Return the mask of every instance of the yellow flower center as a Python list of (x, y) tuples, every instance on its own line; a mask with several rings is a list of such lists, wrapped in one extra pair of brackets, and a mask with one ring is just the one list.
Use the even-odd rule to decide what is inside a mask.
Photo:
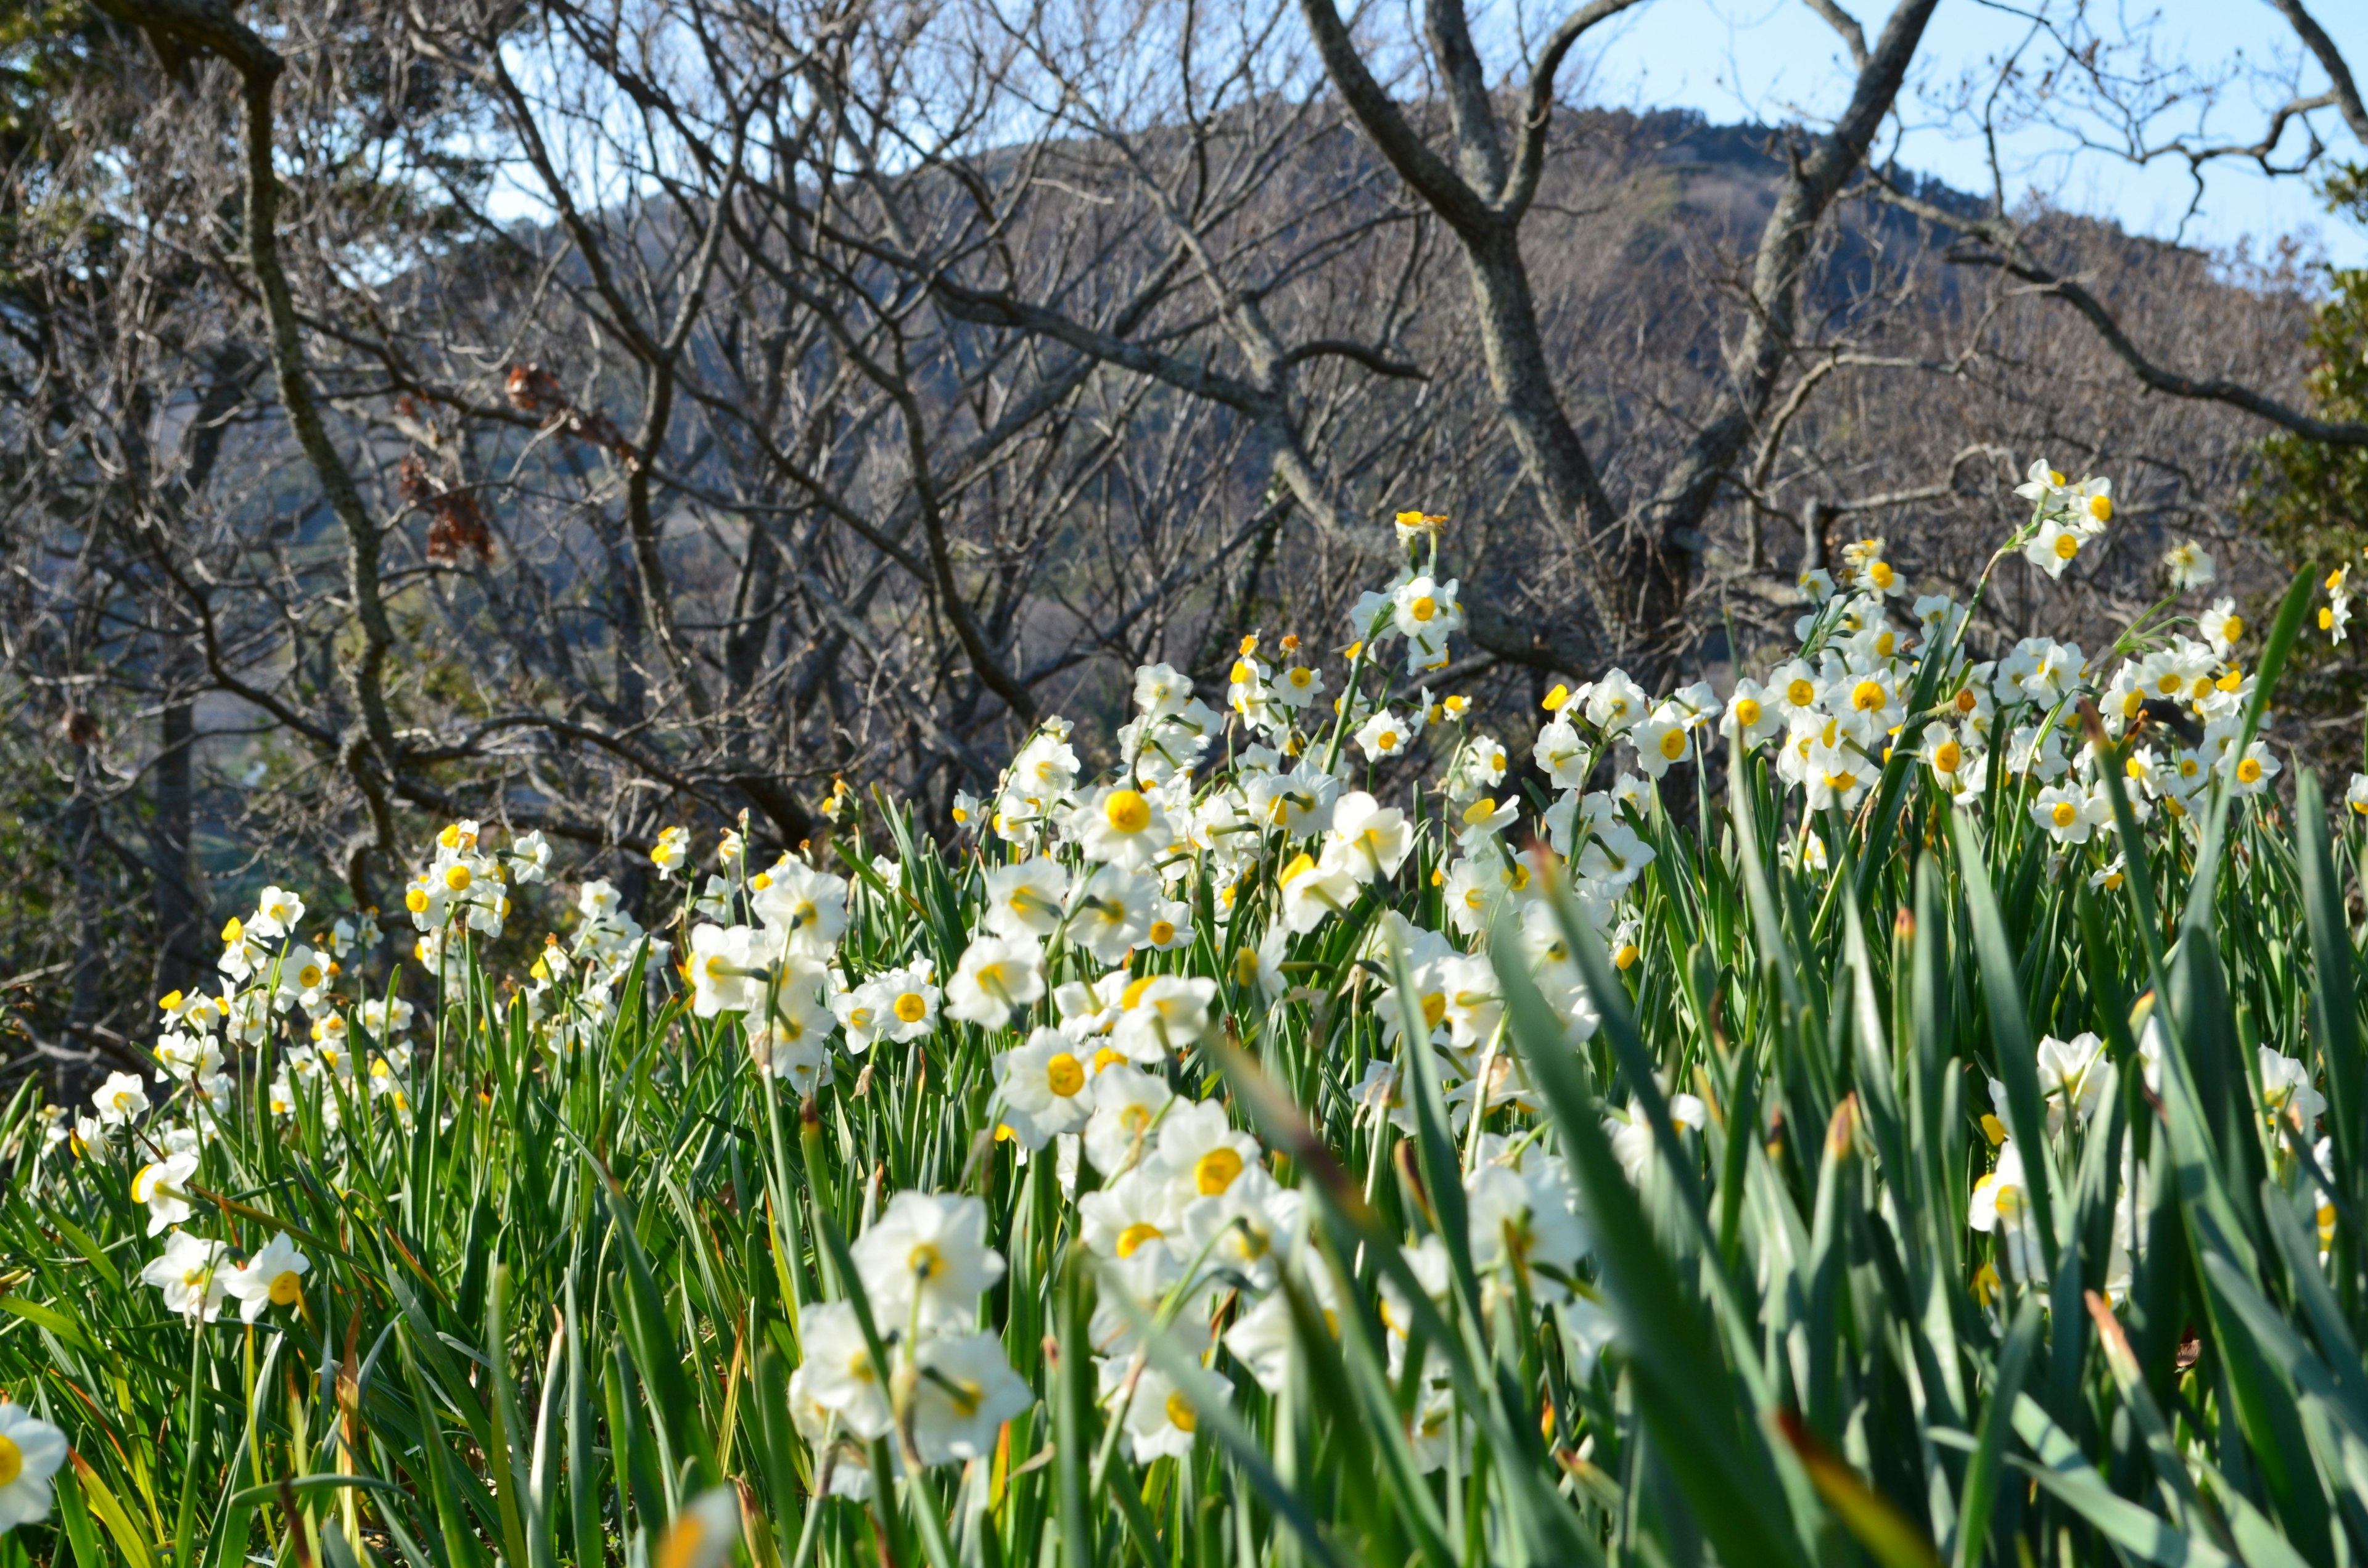
[(2078, 811), (2069, 801), (2059, 801), (2053, 809), (2051, 814), (2053, 822), (2057, 828), (2067, 829), (2078, 820)]
[(1165, 1233), (1157, 1227), (1143, 1221), (1127, 1226), (1121, 1233), (1115, 1244), (1118, 1256), (1121, 1260), (1129, 1258), (1144, 1244), (1161, 1239)]
[(1238, 685), (1251, 685), (1255, 679), (1255, 670), (1247, 661), (1237, 660), (1232, 666), (1229, 673), (1232, 683)]
[(14, 1483), (22, 1471), (23, 1462), (21, 1451), (14, 1440), (0, 1434), (0, 1488)]
[(1618, 969), (1624, 971), (1634, 965), (1640, 956), (1637, 947), (1633, 943), (1622, 943), (1614, 955), (1613, 961)]
[(1313, 671), (1305, 667), (1296, 667), (1289, 672), (1289, 680), (1293, 687), (1304, 689), (1309, 686), (1313, 677)]
[(1384, 752), (1394, 749), (1398, 743), (1399, 737), (1394, 730), (1384, 729), (1376, 737), (1376, 748)]
[(1147, 933), (1150, 940), (1155, 946), (1165, 947), (1173, 942), (1176, 935), (1176, 928), (1173, 923), (1164, 919), (1152, 921)]
[(1140, 792), (1131, 790), (1121, 790), (1113, 792), (1105, 803), (1105, 816), (1110, 826), (1119, 832), (1130, 834), (1144, 832), (1150, 824), (1151, 813), (1149, 803)]
[(1761, 717), (1761, 708), (1758, 702), (1748, 698), (1742, 698), (1736, 702), (1734, 711), (1737, 722), (1747, 728), (1758, 724)]
[(871, 1009), (859, 1006), (850, 1008), (848, 1022), (851, 1028), (858, 1029), (865, 1029), (871, 1027), (873, 1016)]
[(300, 983), (303, 988), (310, 989), (316, 987), (323, 982), (323, 972), (317, 964), (307, 964), (301, 968), (298, 974)]
[(943, 1271), (946, 1267), (946, 1260), (940, 1249), (934, 1243), (923, 1242), (914, 1246), (908, 1254), (907, 1267), (916, 1278), (925, 1281)]
[(1795, 707), (1807, 707), (1814, 701), (1816, 693), (1814, 684), (1806, 678), (1795, 678), (1786, 687), (1786, 701)]
[(927, 1001), (918, 992), (905, 992), (898, 996), (894, 1005), (894, 1011), (901, 1021), (909, 1024), (918, 1022), (927, 1015)]
[(1241, 1155), (1230, 1146), (1219, 1146), (1203, 1154), (1195, 1164), (1193, 1169), (1197, 1191), (1205, 1196), (1221, 1196), (1243, 1172), (1244, 1165)]
[(1121, 1010), (1132, 1010), (1139, 1004), (1145, 991), (1157, 976), (1146, 975), (1133, 980), (1122, 991), (1121, 996)]
[(1953, 740), (1942, 742), (1935, 750), (1932, 760), (1936, 771), (1944, 774), (1953, 774), (1963, 763), (1962, 746)]
[(279, 1273), (273, 1280), (268, 1290), (268, 1298), (274, 1304), (284, 1306), (293, 1304), (301, 1296), (302, 1287), (300, 1275), (292, 1269)]
[(1853, 708), (1861, 711), (1877, 711), (1885, 705), (1885, 693), (1880, 683), (1870, 678), (1860, 682), (1853, 689), (1851, 699)]
[(2089, 499), (2088, 511), (2099, 523), (2110, 522), (2112, 513), (2112, 504), (2109, 495), (2098, 494)]
[(2080, 542), (2077, 536), (2066, 533), (2058, 535), (2053, 546), (2054, 551), (2059, 560), (2068, 562), (2075, 558), (2079, 549)]
[(1180, 1390), (1170, 1392), (1165, 1403), (1166, 1413), (1171, 1424), (1180, 1430), (1189, 1433), (1196, 1431), (1197, 1415), (1193, 1405)]
[(1086, 1082), (1084, 1068), (1075, 1056), (1067, 1053), (1056, 1053), (1047, 1062), (1045, 1072), (1047, 1085), (1054, 1095), (1063, 1097), (1072, 1097), (1080, 1091)]
[(444, 879), (449, 888), (455, 892), (466, 891), (473, 879), (467, 865), (456, 863), (448, 869)]
[(424, 889), (415, 886), (406, 892), (405, 899), (406, 907), (414, 914), (425, 913), (428, 907), (429, 897)]
[(1969, 687), (1959, 692), (1955, 699), (1955, 708), (1962, 713), (1972, 713), (1978, 708), (1978, 695)]
[(2232, 644), (2243, 636), (2245, 624), (2241, 617), (2232, 614), (2225, 618), (2223, 622), (2222, 640)]
[(2247, 756), (2237, 767), (2237, 777), (2241, 783), (2249, 784), (2259, 781), (2262, 775), (2262, 767), (2258, 759)]
[(1419, 622), (1427, 623), (1435, 618), (1438, 608), (1436, 599), (1429, 596), (1422, 596), (1416, 598), (1409, 607), (1410, 613)]
[(1433, 1028), (1437, 1027), (1443, 1017), (1447, 1007), (1447, 1000), (1443, 993), (1435, 992), (1422, 997), (1422, 1013), (1427, 1025)]
[(1877, 561), (1868, 568), (1868, 580), (1879, 590), (1888, 590), (1896, 579), (1896, 574), (1887, 562)]

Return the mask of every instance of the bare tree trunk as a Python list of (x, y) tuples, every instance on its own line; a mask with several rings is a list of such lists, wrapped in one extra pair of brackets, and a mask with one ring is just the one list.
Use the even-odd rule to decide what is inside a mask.
[(63, 1043), (69, 1056), (59, 1064), (61, 1093), (73, 1093), (81, 1086), (74, 1080), (86, 1074), (98, 1051), (96, 1028), (99, 1018), (107, 965), (104, 926), (105, 889), (97, 869), (101, 852), (94, 767), (88, 746), (77, 744), (74, 790), (64, 818), (64, 833), (74, 869), (74, 914), (77, 939), (69, 979), (70, 1000)]
[(162, 715), (161, 747), (153, 773), (152, 899), (156, 935), (155, 976), (160, 990), (186, 984), (190, 976), (202, 972), (205, 958), (201, 931), (204, 914), (193, 856), (195, 710), (190, 699), (177, 699), (167, 703)]

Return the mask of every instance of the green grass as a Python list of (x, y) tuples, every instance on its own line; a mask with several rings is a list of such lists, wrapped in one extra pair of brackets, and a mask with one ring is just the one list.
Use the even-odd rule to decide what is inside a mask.
[[(1808, 814), (1760, 751), (1729, 750), (1720, 793), (1690, 760), (1625, 817), (1654, 858), (1613, 907), (1588, 904), (1543, 852), (1476, 934), (1455, 934), (1444, 907), (1460, 802), (1419, 793), (1409, 858), (1283, 946), (1279, 994), (1254, 971), (1297, 845), (1278, 829), (1238, 881), (1201, 855), (1173, 890), (1190, 908), (1181, 946), (1133, 953), (1131, 971), (1205, 978), (1146, 1065), (1177, 1096), (1148, 1139), (1212, 1100), (1281, 1193), (1240, 1214), (1203, 1210), (1187, 1242), (1086, 1244), (1086, 1196), (1121, 1178), (1006, 1137), (994, 1059), (1060, 1016), (1050, 994), (1001, 1030), (942, 1017), (916, 1041), (826, 1049), (830, 1077), (756, 1073), (740, 1013), (700, 1017), (671, 960), (549, 961), (534, 994), (484, 970), (456, 926), (447, 972), (405, 961), (395, 983), (418, 1011), (389, 1095), (300, 1070), (285, 1117), (269, 1089), (310, 1031), (298, 1006), (226, 1050), (233, 1092), (187, 1187), (189, 1233), (227, 1244), (224, 1268), (283, 1234), (310, 1260), (298, 1300), (201, 1324), (168, 1311), (140, 1272), (162, 1249), (131, 1188), (188, 1088), (106, 1149), (51, 1143), (29, 1098), (9, 1110), (0, 1387), (72, 1441), (50, 1517), (0, 1538), (0, 1562), (384, 1564), (1087, 1564), (2352, 1562), (2368, 1548), (2368, 1171), (2354, 886), (2368, 835), (2301, 775), (2289, 801), (2216, 789), (2139, 823), (2116, 752), (2095, 773), (2112, 820), (2064, 855), (2028, 809), (2040, 781), (2009, 778), (1958, 808), (1919, 760), (1918, 729), (1965, 677), (1941, 656), (1898, 662), (1906, 722), (1861, 804)], [(925, 957), (945, 985), (974, 932), (996, 840), (934, 845), (894, 805), (848, 810), (816, 864), (848, 880), (837, 960), (849, 984)], [(967, 1302), (901, 1304), (956, 1276), (899, 1274), (898, 1194), (972, 1196), (1003, 1269)], [(973, 1333), (990, 1335), (1022, 1388), (970, 1453), (916, 1466), (994, 1386), (942, 1358)], [(794, 1407), (828, 1370), (808, 1342), (869, 1357), (888, 1425), (874, 1436)], [(2090, 1033), (2109, 1063), (2089, 1101), (2042, 1080), (2038, 1040)], [(2241, 756), (2306, 610), (2305, 579), (2271, 632), (2234, 744)], [(2302, 1063), (2329, 1134), (2281, 1122), (2261, 1048)], [(1998, 1229), (1968, 1224), (2003, 1134), (2025, 1172)], [(614, 1006), (555, 1049), (550, 1024), (603, 973)], [(1103, 972), (1064, 926), (1047, 955), (1052, 984)], [(384, 1053), (350, 1001), (321, 1001), (364, 1062)], [(1374, 1062), (1397, 1073), (1395, 1119), (1359, 1099)], [(1235, 1329), (1257, 1312), (1273, 1354), (1262, 1383)], [(1477, 1026), (1468, 1041), (1423, 1026), (1430, 996)], [(1566, 1030), (1573, 985), (1601, 1020), (1582, 1042)], [(1229, 1178), (1222, 1155), (1162, 1179), (1207, 1183)], [(746, 981), (768, 998), (795, 981), (778, 965)], [(1789, 850), (1816, 826), (1825, 869)]]

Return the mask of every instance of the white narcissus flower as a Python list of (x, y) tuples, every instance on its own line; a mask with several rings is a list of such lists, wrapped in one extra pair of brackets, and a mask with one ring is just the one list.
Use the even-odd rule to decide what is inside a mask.
[[(1604, 1128), (1622, 1167), (1632, 1183), (1642, 1184), (1650, 1161), (1656, 1137), (1641, 1101), (1632, 1099), (1625, 1119), (1607, 1117)], [(1668, 1098), (1671, 1124), (1699, 1132), (1706, 1124), (1706, 1108), (1700, 1097), (1681, 1092)]]
[(1181, 1278), (1184, 1205), (1180, 1196), (1161, 1172), (1138, 1164), (1077, 1200), (1082, 1240), (1090, 1252), (1114, 1262), (1131, 1262), (1149, 1251), (1161, 1255), (1173, 1267), (1151, 1267), (1152, 1278), (1148, 1282), (1162, 1290)]
[(816, 870), (786, 854), (770, 869), (751, 881), (751, 908), (761, 922), (782, 936), (789, 954), (825, 960), (834, 951), (847, 926), (848, 885), (844, 879)]
[(217, 1317), (227, 1292), (229, 1266), (222, 1244), (176, 1230), (169, 1233), (164, 1253), (144, 1267), (140, 1277), (142, 1282), (159, 1288), (166, 1311), (210, 1323)]
[(2307, 1064), (2264, 1046), (2257, 1048), (2257, 1058), (2266, 1110), (2284, 1130), (2298, 1131), (2306, 1134), (2314, 1130), (2328, 1102), (2313, 1085)]
[(2169, 548), (2164, 558), (2164, 566), (2173, 594), (2182, 594), (2214, 582), (2216, 575), (2216, 567), (2213, 557), (2192, 540), (2182, 540)]
[(2053, 579), (2060, 578), (2064, 570), (2075, 560), (2081, 550), (2085, 536), (2081, 530), (2058, 518), (2051, 517), (2043, 523), (2025, 547), (2023, 552), (2025, 559), (2046, 573)]
[(1112, 966), (1123, 963), (1131, 950), (1148, 930), (1158, 888), (1155, 880), (1117, 863), (1100, 865), (1077, 884), (1071, 896), (1067, 932), (1071, 943), (1091, 954), (1100, 963)]
[(1780, 731), (1784, 725), (1782, 708), (1768, 689), (1748, 677), (1738, 680), (1720, 722), (1720, 734), (1730, 740), (1740, 738), (1746, 750), (1756, 748)]
[(259, 897), (256, 913), (245, 925), (250, 937), (264, 940), (274, 940), (292, 935), (302, 920), (306, 907), (302, 899), (292, 892), (276, 886), (267, 886)]
[(1058, 861), (1041, 856), (1015, 864), (988, 868), (985, 879), (985, 903), (981, 919), (986, 932), (1015, 940), (1027, 940), (1053, 934), (1064, 917), (1071, 880), (1069, 870)]
[(1279, 672), (1269, 687), (1269, 694), (1276, 701), (1292, 710), (1304, 709), (1325, 689), (1325, 680), (1321, 672), (1309, 666), (1294, 665)]
[(1304, 760), (1290, 771), (1262, 773), (1252, 778), (1246, 791), (1250, 815), (1263, 827), (1281, 829), (1293, 838), (1323, 834), (1331, 824), (1340, 780)]
[(1065, 828), (1088, 860), (1106, 863), (1132, 870), (1147, 870), (1178, 836), (1155, 796), (1132, 788), (1102, 789), (1068, 816)]
[(1254, 1307), (1241, 1313), (1222, 1338), (1227, 1350), (1250, 1371), (1253, 1378), (1269, 1395), (1280, 1396), (1284, 1392), (1291, 1360), (1297, 1344), (1297, 1332), (1288, 1298), (1280, 1290), (1266, 1296)]
[(302, 1298), (303, 1276), (311, 1269), (311, 1263), (284, 1233), (277, 1233), (240, 1267), (230, 1271), (224, 1282), (228, 1294), (239, 1300), (242, 1321), (252, 1324), (269, 1307), (295, 1305)]
[(92, 1096), (100, 1126), (109, 1129), (134, 1121), (149, 1108), (150, 1101), (139, 1075), (120, 1071), (111, 1073)]
[(1584, 711), (1588, 722), (1608, 738), (1619, 735), (1645, 722), (1649, 710), (1650, 697), (1622, 670), (1615, 668), (1594, 685), (1588, 697)]
[(131, 1178), (131, 1194), (133, 1202), (145, 1205), (148, 1210), (147, 1235), (157, 1235), (189, 1217), (192, 1211), (185, 1184), (196, 1175), (199, 1161), (197, 1152), (188, 1150), (166, 1154), (163, 1159), (146, 1165)]
[(1035, 1402), (1030, 1389), (1010, 1368), (997, 1335), (980, 1331), (967, 1335), (937, 1337), (925, 1341), (915, 1353), (916, 1379), (912, 1407), (913, 1443), (924, 1466), (983, 1458), (994, 1450), (1001, 1425), (1028, 1410)]
[(1665, 776), (1670, 765), (1685, 760), (1689, 754), (1689, 715), (1673, 704), (1664, 703), (1635, 727), (1630, 736), (1640, 767), (1656, 781)]
[(833, 1072), (827, 1039), (837, 1020), (834, 1012), (822, 995), (825, 974), (816, 967), (792, 961), (786, 966), (763, 1006), (760, 1017), (748, 1024), (747, 1042), (759, 1074), (788, 1080), (803, 1096), (832, 1081)]
[(1311, 931), (1333, 915), (1344, 912), (1359, 896), (1359, 884), (1344, 867), (1321, 865), (1311, 856), (1303, 852), (1279, 873), (1282, 900), (1283, 922), (1293, 934)]
[(975, 937), (965, 949), (946, 988), (945, 1009), (949, 1017), (991, 1029), (1005, 1027), (1014, 1009), (1028, 1006), (1043, 996), (1042, 950), (1035, 941), (987, 936)]
[(2232, 597), (2224, 597), (2215, 600), (2199, 619), (2198, 626), (2203, 636), (2220, 658), (2227, 658), (2245, 633), (2245, 622), (2237, 613)]
[(1402, 754), (1406, 746), (1409, 735), (1409, 726), (1385, 707), (1372, 715), (1355, 733), (1355, 741), (1369, 761), (1381, 762)]
[(2059, 845), (2075, 845), (2087, 842), (2091, 834), (2111, 821), (2110, 803), (2084, 790), (2051, 785), (2042, 789), (2029, 809), (2033, 819)]
[(1221, 1196), (1259, 1158), (1257, 1140), (1232, 1128), (1220, 1103), (1213, 1099), (1199, 1102), (1180, 1101), (1171, 1106), (1160, 1124), (1155, 1158), (1158, 1169), (1183, 1199)]
[[(852, 1306), (843, 1301), (809, 1305), (800, 1314), (798, 1327), (804, 1358), (802, 1364), (805, 1393), (823, 1410), (836, 1415), (846, 1431), (867, 1442), (885, 1436), (894, 1424), (888, 1395), (886, 1370), (875, 1365)], [(877, 1324), (880, 1305), (875, 1297), (871, 1303)]]
[(1818, 744), (1811, 745), (1805, 782), (1808, 805), (1815, 812), (1835, 805), (1845, 812), (1854, 810), (1878, 770), (1858, 746), (1846, 738), (1833, 744)]
[(923, 1329), (966, 1324), (975, 1312), (980, 1295), (1005, 1274), (1004, 1257), (986, 1244), (987, 1216), (985, 1205), (978, 1198), (907, 1192), (899, 1193), (855, 1244), (852, 1254), (877, 1323), (902, 1326), (911, 1320)]
[(924, 956), (906, 968), (887, 971), (832, 998), (832, 1009), (841, 1023), (849, 1053), (861, 1054), (877, 1039), (904, 1044), (925, 1037), (934, 1029), (941, 994), (932, 981), (932, 965)]
[(2034, 1224), (2022, 1156), (2010, 1138), (1999, 1146), (1994, 1169), (1977, 1180), (1967, 1207), (1970, 1229), (1998, 1236), (2008, 1272), (2020, 1278), (2035, 1282), (2045, 1278), (2044, 1247)]
[(2232, 747), (2224, 755), (2220, 767), (2233, 781), (2237, 793), (2243, 795), (2255, 795), (2266, 790), (2282, 769), (2282, 766), (2269, 751), (2266, 743), (2255, 740), (2240, 756)]
[(1169, 951), (1190, 947), (1195, 939), (1190, 905), (1179, 900), (1158, 899), (1154, 903), (1151, 921), (1135, 945), (1138, 949)]
[(1084, 1134), (1084, 1154), (1094, 1169), (1106, 1178), (1114, 1178), (1151, 1150), (1156, 1124), (1174, 1096), (1164, 1079), (1126, 1065), (1097, 1071), (1092, 1080), (1093, 1109)]
[(2051, 1132), (2062, 1130), (2067, 1108), (2084, 1120), (2098, 1108), (2111, 1074), (2100, 1036), (2085, 1031), (2067, 1040), (2044, 1036), (2037, 1049), (2037, 1076), (2048, 1106)]
[(677, 825), (662, 830), (650, 853), (651, 862), (664, 880), (671, 880), (673, 874), (688, 861), (690, 852), (689, 829)]
[(2043, 458), (2034, 460), (2028, 468), (2025, 482), (2015, 488), (2014, 493), (2017, 496), (2032, 502), (2037, 509), (2060, 509), (2069, 483), (2065, 474), (2055, 469)]
[(1335, 802), (1330, 837), (1342, 849), (1339, 865), (1360, 883), (1394, 877), (1413, 847), (1413, 831), (1401, 809), (1383, 806), (1371, 794), (1352, 790)]
[(52, 1478), (67, 1459), (68, 1443), (60, 1430), (13, 1402), (0, 1401), (0, 1535), (19, 1526), (37, 1524), (47, 1518), (52, 1504)]
[[(1524, 1172), (1493, 1161), (1481, 1165), (1465, 1180), (1473, 1267), (1482, 1275), (1506, 1271), (1519, 1275), (1533, 1298), (1550, 1304), (1567, 1295), (1567, 1282), (1589, 1247), (1586, 1229), (1570, 1210), (1563, 1185), (1546, 1171)], [(1496, 1290), (1508, 1290), (1511, 1283), (1501, 1279), (1491, 1283)]]
[(1067, 792), (1076, 782), (1080, 766), (1076, 754), (1067, 743), (1065, 727), (1057, 733), (1048, 726), (1034, 735), (1013, 760), (1006, 799), (1018, 798), (1049, 801)]
[(1087, 1068), (1076, 1053), (1079, 1047), (1057, 1028), (1039, 1028), (1022, 1047), (995, 1054), (992, 1066), (1004, 1108), (1004, 1121), (1030, 1150), (1041, 1149), (1053, 1136), (1079, 1130), (1090, 1113)]
[[(1144, 1465), (1161, 1458), (1189, 1459), (1195, 1441), (1200, 1411), (1194, 1402), (1162, 1371), (1146, 1367), (1135, 1381), (1124, 1423), (1134, 1461)], [(1203, 1384), (1215, 1388), (1215, 1379), (1203, 1379)]]
[(2351, 773), (2345, 795), (2345, 804), (2353, 814), (2368, 818), (2368, 774)]
[(532, 830), (515, 841), (509, 852), (516, 881), (522, 886), (542, 882), (546, 877), (552, 855), (551, 847), (541, 830)]
[(1962, 788), (1959, 776), (1968, 770), (1968, 764), (1981, 759), (1969, 749), (1952, 726), (1945, 722), (1936, 722), (1928, 729), (1924, 737), (1924, 758), (1933, 772), (1952, 792)]
[(741, 926), (724, 926), (702, 925), (692, 929), (689, 952), (694, 1014), (700, 1017), (712, 1017), (723, 1012), (747, 1012), (761, 1006), (774, 969), (780, 960), (781, 936), (776, 929)]
[(1148, 1066), (1182, 1052), (1208, 1038), (1213, 1020), (1217, 986), (1214, 981), (1201, 977), (1151, 975), (1133, 980), (1121, 994), (1119, 1014), (1110, 1029), (1110, 1046), (1133, 1061)]
[(1181, 711), (1193, 696), (1190, 681), (1168, 664), (1160, 663), (1138, 666), (1133, 682), (1133, 702), (1138, 712), (1146, 717), (1160, 717)]
[(1564, 711), (1558, 711), (1554, 720), (1541, 729), (1535, 742), (1532, 754), (1534, 762), (1557, 790), (1582, 789), (1593, 756), (1591, 751)]

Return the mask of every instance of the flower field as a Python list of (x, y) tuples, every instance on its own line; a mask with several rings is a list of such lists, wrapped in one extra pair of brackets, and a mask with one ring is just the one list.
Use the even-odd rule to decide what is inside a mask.
[[(537, 894), (571, 912), (524, 974), (484, 957), (554, 866), (549, 845), (461, 821), (427, 844), (390, 927), (276, 886), (224, 930), (220, 969), (164, 998), (150, 1067), (63, 1107), (24, 1094), (0, 1124), (0, 1563), (845, 1565), (1154, 1564), (2358, 1562), (2368, 1551), (2368, 1085), (2356, 983), (2368, 778), (2336, 801), (2273, 754), (2271, 696), (2297, 638), (2345, 635), (2347, 575), (2306, 574), (2259, 627), (2210, 594), (2210, 559), (2183, 544), (2166, 561), (2167, 597), (2100, 653), (2032, 638), (1978, 662), (1964, 642), (1979, 605), (1915, 595), (1873, 539), (1806, 581), (1798, 656), (1733, 682), (1654, 693), (1617, 669), (1550, 693), (1534, 734), (1484, 733), (1461, 697), (1433, 688), (1464, 613), (1437, 562), (1440, 518), (1406, 513), (1406, 574), (1359, 601), (1352, 627), (1244, 642), (1221, 708), (1165, 665), (1142, 668), (1108, 769), (1057, 720), (1025, 741), (996, 790), (937, 824), (841, 787), (827, 841), (765, 864), (737, 835), (665, 834), (643, 908), (601, 881)], [(1993, 571), (2060, 572), (2111, 526), (2111, 488), (2036, 467)]]

